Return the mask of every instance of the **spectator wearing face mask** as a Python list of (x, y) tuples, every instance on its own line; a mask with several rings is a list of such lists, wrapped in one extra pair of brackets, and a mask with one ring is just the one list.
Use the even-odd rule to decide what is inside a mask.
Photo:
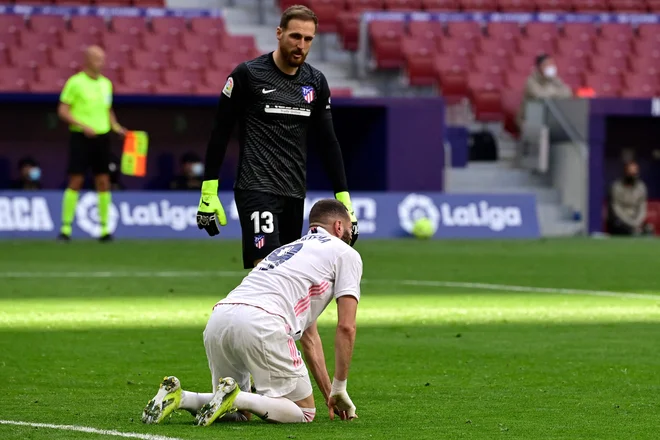
[(518, 123), (521, 128), (525, 117), (525, 107), (528, 102), (545, 98), (567, 98), (573, 96), (571, 88), (562, 81), (558, 74), (557, 66), (552, 57), (546, 54), (542, 54), (537, 57), (535, 61), (535, 68), (528, 78), (526, 82), (523, 98), (518, 114)]
[(623, 177), (615, 181), (612, 185), (609, 197), (609, 204), (607, 225), (608, 231), (611, 235), (622, 235), (626, 236), (643, 235), (654, 233), (652, 226), (646, 223), (647, 211), (647, 189), (645, 184), (639, 177), (639, 168), (636, 162), (631, 161), (625, 164)]
[(172, 180), (170, 184), (170, 189), (177, 190), (192, 190), (194, 189), (201, 190), (202, 180), (204, 172), (204, 166), (201, 159), (197, 154), (189, 152), (183, 155), (181, 159), (181, 173)]
[(39, 190), (42, 188), (40, 180), (41, 178), (41, 170), (38, 163), (32, 157), (25, 157), (19, 161), (18, 167), (19, 169), (19, 178), (12, 183), (12, 189), (21, 190)]

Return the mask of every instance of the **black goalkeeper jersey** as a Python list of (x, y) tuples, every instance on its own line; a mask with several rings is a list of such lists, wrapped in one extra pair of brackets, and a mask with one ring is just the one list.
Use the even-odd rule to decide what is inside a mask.
[(235, 189), (256, 191), (297, 198), (304, 198), (306, 191), (307, 132), (311, 129), (318, 130), (320, 142), (319, 152), (336, 192), (347, 191), (343, 161), (332, 123), (330, 90), (324, 74), (306, 63), (300, 66), (295, 75), (284, 74), (275, 64), (272, 52), (238, 65), (228, 78), (219, 100), (217, 120), (207, 150), (205, 173), (205, 180), (217, 179), (231, 133), (237, 121), (239, 125), (239, 163)]

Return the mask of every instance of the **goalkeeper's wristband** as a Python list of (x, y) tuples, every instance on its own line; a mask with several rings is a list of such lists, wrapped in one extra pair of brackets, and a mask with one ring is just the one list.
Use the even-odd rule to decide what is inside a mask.
[(352, 211), (352, 204), (350, 196), (348, 191), (344, 191), (335, 194), (335, 198), (342, 203), (351, 211)]
[(331, 388), (331, 392), (330, 394), (331, 396), (336, 395), (340, 393), (346, 392), (347, 384), (347, 379), (345, 380), (338, 380), (334, 377), (333, 380)]
[(217, 197), (218, 189), (218, 180), (205, 180), (204, 182), (203, 180), (201, 191), (203, 195), (216, 195)]

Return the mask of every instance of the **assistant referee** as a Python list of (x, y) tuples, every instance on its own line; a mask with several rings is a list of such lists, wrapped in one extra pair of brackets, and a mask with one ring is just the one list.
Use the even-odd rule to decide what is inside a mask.
[(83, 70), (68, 79), (61, 93), (58, 111), (58, 116), (69, 125), (70, 131), (68, 172), (69, 176), (68, 186), (64, 193), (62, 203), (62, 224), (58, 239), (67, 241), (71, 239), (73, 221), (80, 191), (84, 182), (85, 173), (90, 168), (94, 176), (95, 186), (98, 195), (98, 208), (101, 227), (100, 241), (111, 241), (112, 237), (108, 227), (108, 220), (111, 201), (109, 167), (111, 160), (111, 131), (123, 136), (127, 130), (118, 123), (112, 108), (113, 90), (111, 81), (101, 74), (105, 61), (104, 51), (99, 46), (91, 46), (85, 50), (85, 62)]

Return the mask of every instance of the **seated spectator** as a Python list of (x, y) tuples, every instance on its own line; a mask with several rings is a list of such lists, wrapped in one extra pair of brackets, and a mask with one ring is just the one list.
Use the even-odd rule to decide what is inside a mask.
[(528, 78), (526, 82), (523, 98), (518, 114), (517, 122), (520, 128), (523, 125), (525, 116), (525, 107), (528, 102), (545, 98), (567, 98), (573, 96), (571, 88), (562, 81), (558, 74), (557, 67), (552, 57), (546, 54), (542, 54), (537, 57), (535, 63), (535, 68)]
[(202, 180), (203, 180), (204, 166), (200, 157), (194, 153), (190, 152), (183, 155), (181, 159), (181, 174), (173, 179), (170, 184), (170, 189), (177, 190), (201, 190)]
[(639, 177), (639, 168), (636, 162), (631, 161), (626, 163), (624, 170), (624, 176), (613, 183), (610, 191), (609, 198), (608, 215), (607, 224), (608, 232), (612, 235), (633, 236), (650, 234), (654, 233), (651, 225), (646, 224), (647, 210), (647, 189), (645, 184)]
[(11, 188), (17, 190), (40, 190), (42, 186), (40, 181), (41, 177), (41, 170), (36, 160), (30, 157), (25, 157), (20, 160), (18, 165), (19, 171), (19, 178), (12, 183)]

